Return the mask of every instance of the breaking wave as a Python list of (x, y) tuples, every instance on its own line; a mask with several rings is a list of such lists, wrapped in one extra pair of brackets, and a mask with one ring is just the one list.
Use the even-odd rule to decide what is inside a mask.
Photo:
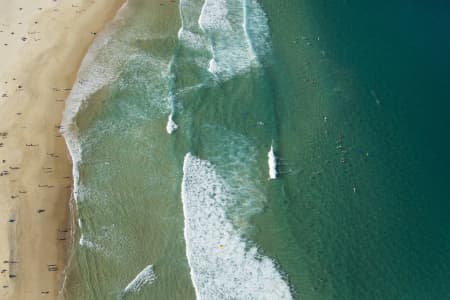
[(233, 192), (226, 182), (216, 171), (215, 166), (188, 153), (185, 157), (183, 167), (182, 194), (183, 209), (185, 218), (184, 234), (186, 242), (186, 249), (188, 260), (191, 270), (191, 276), (196, 293), (198, 299), (292, 299), (289, 287), (277, 269), (273, 261), (267, 257), (260, 255), (256, 247), (250, 247), (227, 217), (227, 209), (233, 202)]
[(122, 295), (124, 296), (129, 293), (139, 292), (142, 287), (147, 284), (151, 284), (155, 281), (157, 277), (154, 271), (153, 266), (154, 265), (148, 265), (127, 285), (123, 291)]

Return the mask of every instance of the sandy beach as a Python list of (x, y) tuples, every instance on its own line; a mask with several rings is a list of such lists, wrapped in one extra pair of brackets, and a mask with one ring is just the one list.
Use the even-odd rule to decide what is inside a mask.
[(25, 300), (38, 298), (57, 299), (64, 277), (64, 269), (70, 248), (71, 224), (69, 202), (72, 189), (71, 162), (64, 140), (60, 133), (60, 124), (66, 98), (72, 86), (82, 59), (97, 33), (112, 19), (125, 0), (79, 0), (75, 1), (55, 0), (20, 0), (12, 1), (0, 0), (0, 176), (0, 298)]

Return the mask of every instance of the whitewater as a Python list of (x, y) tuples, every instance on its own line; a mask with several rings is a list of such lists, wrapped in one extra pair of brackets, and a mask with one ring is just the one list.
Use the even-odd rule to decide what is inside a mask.
[(221, 178), (217, 173), (213, 165), (206, 160), (202, 160), (189, 153), (184, 158), (183, 170), (182, 193), (183, 210), (185, 216), (184, 225), (184, 233), (186, 241), (186, 250), (191, 271), (191, 275), (198, 299), (292, 299), (289, 288), (272, 260), (259, 254), (256, 247), (251, 247), (240, 237), (240, 233), (233, 226), (226, 216), (228, 207), (233, 204), (233, 194), (225, 179)]
[[(84, 291), (73, 285), (71, 294), (101, 300), (106, 294), (126, 298), (133, 295), (154, 295), (189, 294), (189, 288), (200, 299), (292, 299), (291, 290), (286, 277), (273, 259), (261, 254), (257, 245), (244, 235), (251, 226), (250, 218), (262, 211), (266, 201), (261, 185), (253, 175), (259, 158), (263, 163), (261, 169), (267, 175), (265, 153), (258, 158), (257, 150), (245, 136), (229, 130), (224, 126), (193, 119), (189, 100), (200, 95), (213, 104), (217, 99), (202, 94), (205, 90), (221, 91), (221, 85), (238, 77), (259, 71), (270, 50), (268, 20), (257, 0), (219, 0), (191, 1), (181, 0), (178, 7), (181, 22), (174, 39), (165, 32), (152, 32), (139, 23), (128, 22), (134, 0), (125, 4), (112, 24), (98, 36), (84, 59), (75, 84), (67, 101), (63, 122), (64, 134), (73, 162), (75, 213), (79, 227), (75, 236), (73, 266), (68, 279), (78, 276)], [(210, 125), (212, 129), (202, 138), (206, 150), (211, 152), (201, 159), (191, 154), (191, 132)], [(251, 159), (240, 174), (225, 170)], [(233, 163), (225, 167), (214, 162), (234, 156)], [(275, 157), (269, 157), (269, 174), (273, 180)], [(182, 252), (176, 248), (166, 249), (167, 245), (177, 243), (183, 247)], [(168, 283), (179, 279), (175, 289), (167, 288)], [(176, 231), (179, 227), (182, 237), (177, 239)], [(90, 291), (90, 285), (98, 286), (98, 290)], [(177, 207), (182, 215), (176, 220)], [(168, 253), (175, 250), (175, 260)], [(136, 275), (136, 271), (145, 265), (144, 269)], [(200, 127), (192, 127), (197, 120)], [(180, 149), (172, 146), (181, 143)], [(158, 276), (153, 272), (156, 265)]]

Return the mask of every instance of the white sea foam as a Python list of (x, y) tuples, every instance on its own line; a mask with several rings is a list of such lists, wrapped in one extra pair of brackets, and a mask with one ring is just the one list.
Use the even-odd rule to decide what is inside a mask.
[(258, 59), (263, 57), (269, 53), (271, 49), (270, 42), (270, 30), (266, 14), (257, 0), (243, 0), (243, 7), (244, 21), (243, 25), (245, 36), (249, 46), (249, 49), (254, 59)]
[(115, 224), (110, 224), (98, 228), (87, 230), (85, 229), (81, 232), (79, 241), (78, 242), (80, 246), (95, 252), (99, 255), (115, 259), (119, 259), (116, 250), (122, 247), (127, 244), (127, 238), (125, 235), (121, 234), (120, 229), (115, 226)]
[[(173, 89), (169, 91), (168, 103), (170, 106), (170, 112), (166, 126), (166, 130), (168, 134), (172, 134), (176, 131), (178, 127), (176, 123), (174, 122), (173, 117), (174, 112), (175, 114), (176, 101), (176, 97), (174, 94), (173, 88), (176, 84), (175, 85), (175, 80), (174, 67), (176, 59), (176, 54), (173, 54), (168, 65), (167, 71), (168, 75), (167, 77), (169, 81), (169, 86), (173, 87), (171, 88)], [(178, 33), (179, 35), (181, 30), (181, 28)]]
[(246, 39), (248, 43), (249, 51), (251, 54), (251, 59), (254, 60), (257, 58), (255, 51), (251, 42), (251, 38), (249, 34), (248, 27), (249, 26), (248, 21), (248, 3), (247, 5), (248, 0), (243, 0), (243, 23), (242, 25), (245, 36)]
[[(61, 132), (63, 135), (72, 160), (73, 189), (72, 198), (75, 202), (75, 209), (77, 208), (77, 204), (79, 188), (79, 171), (78, 166), (82, 159), (82, 154), (78, 128), (75, 121), (76, 116), (89, 97), (104, 86), (115, 79), (118, 75), (114, 68), (106, 68), (100, 63), (98, 63), (98, 56), (101, 50), (111, 43), (111, 35), (116, 30), (115, 23), (120, 21), (124, 12), (128, 6), (126, 1), (119, 10), (113, 22), (104, 31), (99, 34), (91, 45), (87, 54), (84, 58), (77, 75), (77, 79), (67, 99), (62, 121)], [(77, 218), (79, 229), (81, 233), (79, 245), (93, 249), (98, 249), (98, 246), (93, 242), (86, 239), (82, 232), (82, 220)], [(104, 59), (110, 59), (105, 56)], [(66, 278), (65, 277), (64, 282), (65, 285)]]
[(198, 21), (199, 27), (207, 37), (209, 41), (209, 48), (213, 57), (214, 67), (209, 62), (208, 71), (222, 79), (228, 79), (237, 74), (247, 71), (251, 66), (259, 64), (258, 59), (258, 55), (265, 55), (270, 47), (268, 42), (269, 30), (264, 12), (256, 0), (206, 0), (204, 1)]
[(208, 71), (213, 74), (215, 74), (219, 73), (220, 70), (218, 65), (215, 59), (214, 58), (210, 60), (208, 66)]
[(277, 166), (276, 159), (273, 148), (273, 146), (272, 144), (268, 153), (268, 159), (269, 175), (269, 179), (276, 179), (277, 177)]
[(62, 121), (62, 133), (64, 137), (73, 162), (73, 166), (72, 171), (74, 184), (73, 197), (77, 201), (79, 175), (78, 166), (81, 160), (81, 147), (79, 137), (78, 128), (75, 121), (76, 116), (88, 98), (103, 87), (117, 78), (119, 74), (118, 69), (120, 66), (120, 60), (115, 60), (116, 63), (104, 63), (111, 60), (112, 53), (101, 53), (105, 49), (114, 48), (115, 45), (110, 45), (115, 42), (110, 38), (117, 29), (114, 22), (118, 22), (122, 17), (122, 15), (126, 9), (126, 1), (119, 11), (113, 22), (109, 25), (107, 29), (99, 34), (91, 45), (87, 54), (84, 58), (77, 75), (77, 79), (67, 99)]
[(182, 198), (185, 221), (184, 234), (186, 242), (186, 249), (188, 261), (191, 269), (191, 276), (198, 299), (292, 299), (289, 287), (277, 270), (273, 261), (259, 254), (255, 247), (249, 247), (231, 223), (227, 217), (227, 208), (233, 203), (233, 194), (224, 179), (218, 175), (213, 165), (188, 153), (185, 157), (183, 167)]
[(122, 293), (125, 294), (132, 292), (138, 292), (145, 284), (149, 284), (153, 283), (156, 279), (157, 277), (154, 271), (153, 266), (154, 265), (149, 265), (143, 269), (125, 288)]
[(232, 223), (241, 233), (245, 234), (252, 230), (252, 226), (249, 221), (254, 215), (262, 212), (267, 200), (265, 194), (265, 183), (261, 181), (265, 176), (264, 172), (260, 167), (258, 155), (258, 150), (251, 138), (220, 126), (206, 124), (201, 128), (204, 135), (203, 140), (205, 146), (202, 151), (204, 156), (215, 166), (215, 170), (222, 178), (226, 178), (227, 187), (233, 196), (232, 200), (227, 208), (227, 216)]
[(196, 50), (196, 54), (190, 53), (190, 59), (209, 71), (216, 80), (226, 80), (236, 75), (247, 71), (253, 66), (259, 65), (259, 60), (269, 52), (270, 48), (268, 23), (264, 12), (257, 0), (206, 0), (202, 1), (196, 0), (181, 0), (179, 7), (182, 26), (178, 33), (179, 40), (183, 46)]
[[(167, 71), (167, 62), (159, 57), (153, 57), (135, 45), (136, 40), (143, 40), (164, 38), (168, 36), (155, 36), (147, 29), (142, 28), (139, 23), (127, 22), (126, 26), (123, 21), (128, 12), (127, 2), (125, 2), (113, 21), (105, 30), (99, 33), (87, 52), (80, 67), (76, 81), (67, 99), (62, 122), (63, 134), (73, 161), (74, 199), (78, 201), (86, 197), (79, 197), (79, 193), (87, 191), (80, 188), (78, 167), (82, 160), (82, 151), (76, 117), (79, 111), (88, 105), (88, 99), (95, 94), (114, 82), (118, 90), (129, 88), (128, 78), (119, 77), (129, 64), (143, 64), (154, 71), (149, 78), (145, 76), (137, 76), (132, 83), (138, 87), (128, 92), (135, 93), (137, 97), (149, 97), (149, 106), (147, 110), (143, 110), (132, 101), (122, 101), (119, 105), (124, 107), (123, 112), (133, 113), (134, 118), (148, 119), (150, 113), (158, 114), (167, 113), (169, 106), (167, 101), (161, 101), (161, 94), (167, 95), (167, 82), (160, 79), (168, 76)], [(124, 27), (127, 33), (123, 34)]]
[(198, 20), (203, 2), (203, 0), (180, 0), (179, 5), (179, 11), (181, 19), (181, 26), (178, 32), (178, 36), (179, 42), (182, 47), (190, 49), (189, 55), (185, 55), (181, 57), (182, 63), (192, 63), (203, 68), (207, 64), (211, 57), (209, 51), (210, 46), (209, 39), (199, 27)]
[(207, 41), (205, 37), (201, 34), (195, 33), (187, 29), (186, 29), (183, 24), (182, 26), (178, 32), (178, 37), (179, 41), (183, 43), (184, 46), (193, 49), (197, 50), (201, 50), (205, 48), (205, 45), (207, 45)]
[(222, 28), (224, 31), (228, 31), (232, 30), (232, 26), (227, 18), (229, 12), (227, 6), (227, 0), (205, 0), (201, 10), (200, 16), (198, 22), (199, 26), (202, 31), (206, 31), (215, 30), (218, 28)]
[(168, 118), (168, 121), (166, 127), (166, 132), (167, 130), (168, 134), (172, 134), (173, 133), (177, 130), (178, 126), (173, 120), (173, 116), (171, 113)]
[(82, 233), (80, 237), (79, 244), (80, 246), (84, 246), (88, 248), (92, 248), (94, 249), (99, 247), (96, 244), (89, 240), (85, 238), (83, 234)]

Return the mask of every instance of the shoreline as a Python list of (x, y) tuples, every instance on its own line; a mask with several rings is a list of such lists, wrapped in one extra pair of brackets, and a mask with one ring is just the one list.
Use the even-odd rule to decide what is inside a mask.
[(75, 5), (68, 1), (37, 0), (30, 3), (23, 0), (2, 4), (0, 35), (0, 71), (0, 117), (2, 121), (0, 128), (0, 163), (2, 175), (0, 181), (0, 253), (2, 264), (0, 278), (0, 295), (6, 299), (35, 299), (43, 295), (51, 299), (59, 298), (72, 245), (73, 223), (70, 207), (73, 186), (72, 173), (72, 163), (65, 141), (60, 132), (65, 101), (75, 80), (82, 60), (97, 33), (104, 28), (126, 1), (122, 0), (109, 1), (105, 0), (88, 1), (84, 0)]

